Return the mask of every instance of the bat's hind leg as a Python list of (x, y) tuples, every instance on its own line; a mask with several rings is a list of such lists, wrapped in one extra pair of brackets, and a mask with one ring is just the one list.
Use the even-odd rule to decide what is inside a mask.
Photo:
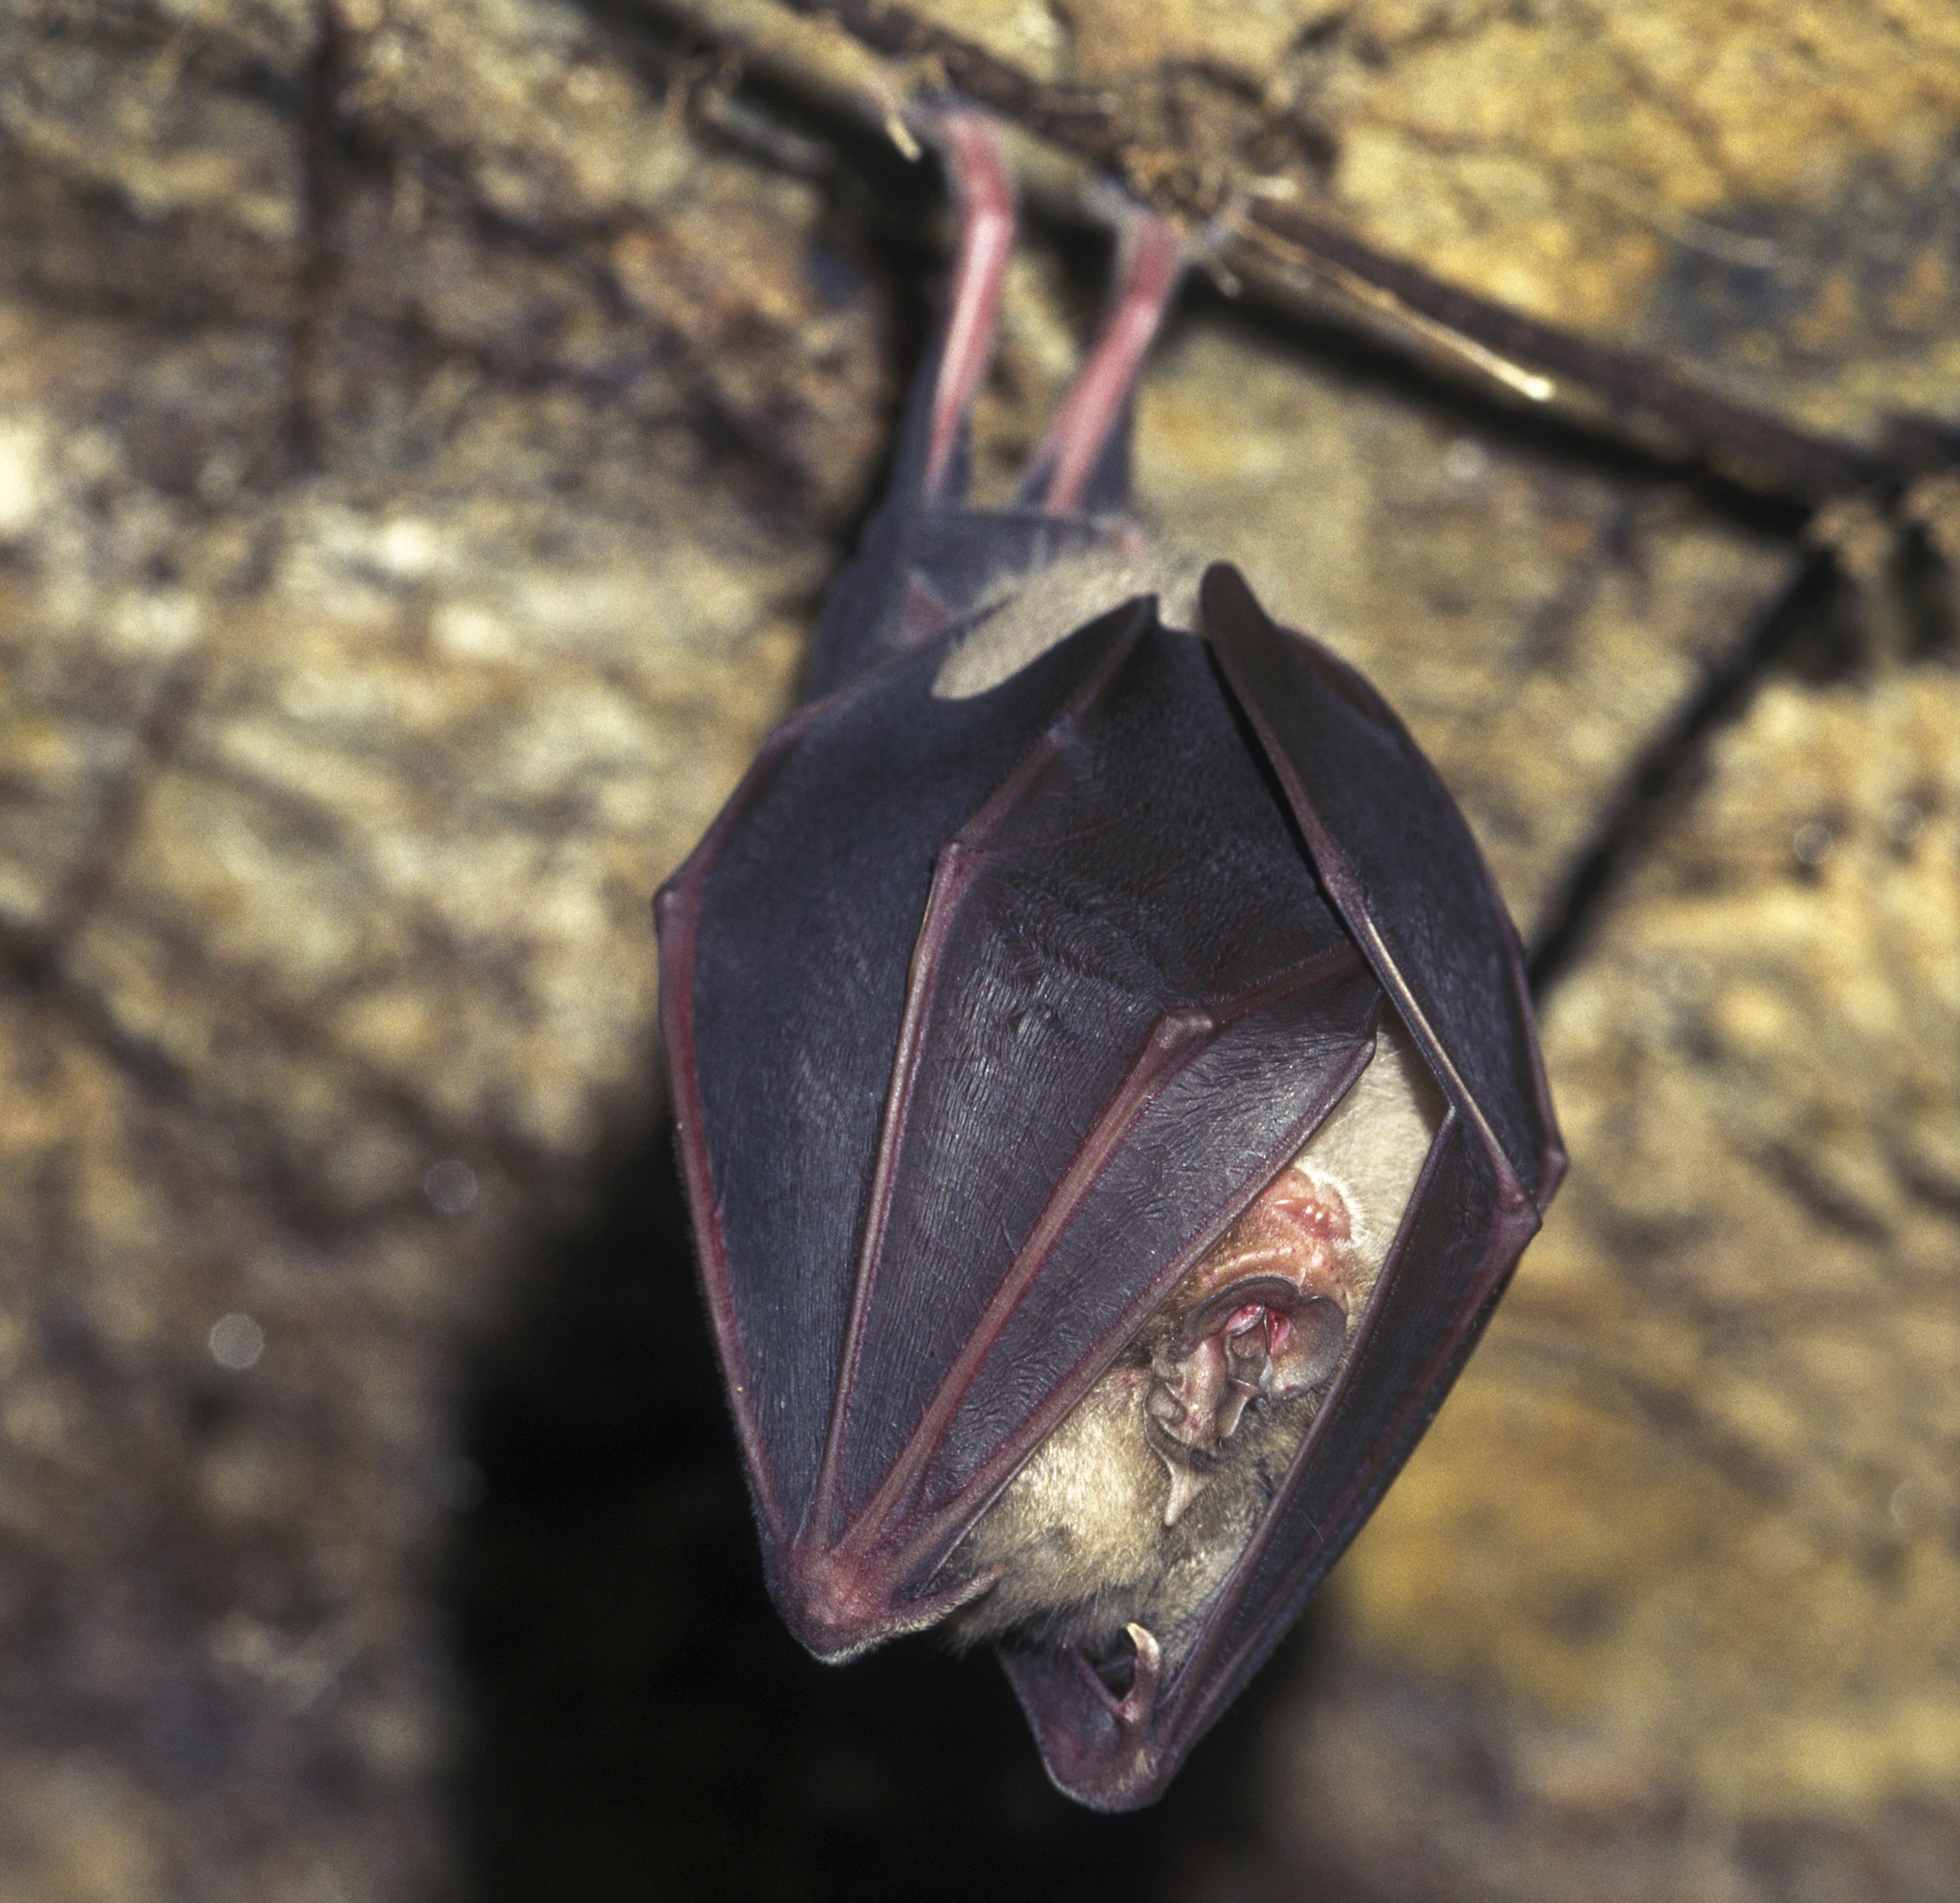
[(1187, 255), (1176, 228), (1153, 214), (1133, 213), (1125, 223), (1120, 279), (1102, 331), (1031, 459), (1018, 500), (1055, 515), (1119, 513), (1128, 507), (1130, 418), (1135, 382), (1182, 278)]
[(963, 484), (962, 447), (970, 411), (994, 353), (1002, 288), (1017, 228), (1013, 181), (998, 133), (989, 120), (974, 112), (953, 111), (942, 116), (937, 124), (959, 202), (959, 222), (950, 303), (935, 372), (921, 500), (928, 508), (955, 500)]
[[(1154, 214), (1134, 209), (1125, 218), (1119, 281), (1099, 335), (1029, 460), (1017, 504), (1052, 515), (1119, 513), (1127, 507), (1129, 418), (1136, 380), (1182, 279), (1188, 256), (1176, 228)], [(973, 402), (993, 355), (1003, 284), (1017, 232), (1013, 185), (998, 131), (984, 115), (960, 109), (940, 115), (935, 125), (961, 208), (950, 303), (936, 367), (921, 498), (928, 508), (959, 500), (963, 443)]]

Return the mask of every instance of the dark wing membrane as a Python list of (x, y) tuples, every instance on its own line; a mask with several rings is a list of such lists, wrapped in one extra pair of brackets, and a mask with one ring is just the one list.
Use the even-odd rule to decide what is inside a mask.
[(1103, 690), (954, 841), (921, 939), (913, 982), (924, 1007), (902, 1126), (889, 1135), (892, 1190), (882, 1231), (867, 1237), (865, 1323), (848, 1387), (869, 1399), (844, 1422), (838, 1506), (854, 1517), (898, 1469), (932, 1460), (929, 1492), (880, 1501), (878, 1519), (1002, 1481), (1117, 1350), (1172, 1280), (1284, 1163), (1338, 1091), (1370, 1037), (1379, 990), (1324, 901), (1195, 640), (1153, 627)]
[(1480, 1332), (1563, 1168), (1513, 932), (1461, 815), (1394, 715), (1357, 675), (1315, 645), (1271, 624), (1233, 570), (1210, 571), (1201, 590), (1201, 619), (1228, 683), (1271, 764), (1328, 894), (1430, 1057), (1450, 1104), (1346, 1362), (1255, 1534), (1165, 1681), (1119, 1701), (1076, 1658), (1042, 1652), (1006, 1653), (1004, 1660), (1058, 1784), (1086, 1803), (1128, 1809), (1157, 1796), (1195, 1743), (1263, 1661), (1365, 1519), (1433, 1415)]
[(1134, 630), (1137, 615), (1119, 613), (1090, 626), (991, 693), (961, 703), (931, 698), (936, 655), (913, 656), (804, 711), (772, 743), (660, 901), (663, 1013), (705, 1283), (765, 1531), (777, 1542), (794, 1534), (807, 1514), (832, 1406), (883, 1102), (899, 1038), (910, 955), (938, 850), (1036, 744), (1056, 710)]
[(1548, 1202), (1564, 1166), (1533, 1029), (1516, 938), (1468, 829), (1442, 783), (1392, 711), (1360, 674), (1307, 638), (1275, 626), (1235, 570), (1222, 564), (1208, 570), (1201, 588), (1201, 619), (1227, 678), (1280, 778), (1330, 895), (1439, 1069), (1440, 1080), (1467, 1116), (1487, 1129), (1541, 1208)]
[(772, 1546), (772, 1577), (787, 1617), (815, 1650), (836, 1656), (922, 1620), (928, 1578), (978, 1511), (1123, 1345), (1144, 1314), (1296, 1149), (1366, 1061), (1381, 990), (1325, 901), (1199, 645), (1132, 603), (988, 694), (953, 703), (931, 698), (936, 652), (900, 663), (791, 723), (676, 882), (667, 905), (676, 983), (690, 955), (685, 1004), (670, 1015), (679, 1118), (697, 1191), (704, 1270)]

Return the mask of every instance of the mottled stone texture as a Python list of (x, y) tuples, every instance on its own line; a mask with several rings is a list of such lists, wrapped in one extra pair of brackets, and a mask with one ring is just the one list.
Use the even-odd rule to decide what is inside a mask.
[[(654, 1088), (649, 894), (710, 815), (788, 691), (800, 625), (878, 449), (885, 385), (878, 313), (845, 252), (826, 269), (816, 192), (691, 138), (686, 71), (558, 7), (441, 5), (324, 16), (304, 7), (14, 8), (0, 31), (0, 1543), (3, 1547), (0, 1886), (11, 1898), (360, 1898), (411, 1895), (450, 1861), (434, 1799), (452, 1702), (431, 1589), (442, 1514), (479, 1487), (457, 1444), (463, 1336), (498, 1310), (525, 1223), (575, 1191), (581, 1164), (615, 1120), (644, 1125)], [(235, 1313), (263, 1332), (251, 1366), (222, 1365), (209, 1331)]]
[[(920, 1641), (840, 1676), (801, 1661), (762, 1608), (659, 1134), (648, 900), (789, 698), (812, 605), (873, 488), (932, 256), (933, 187), (832, 110), (816, 28), (740, 9), (768, 84), (748, 90), (713, 37), (721, 9), (452, 0), (21, 5), (0, 19), (0, 1882), (22, 1901), (949, 1894), (1378, 1898), (1950, 1898), (1960, 1869), (1960, 726), (1946, 561), (1960, 556), (1960, 490), (1930, 481), (1907, 501), (1934, 557), (1914, 570), (1869, 510), (1831, 513), (1847, 580), (1795, 663), (1771, 665), (1673, 783), (1547, 1005), (1546, 1044), (1573, 1170), (1470, 1374), (1309, 1625), (1156, 1814), (1108, 1824), (1052, 1800), (985, 1665), (946, 1666)], [(1867, 7), (1070, 3), (941, 9), (1034, 75), (1097, 84), (1130, 116), (1137, 157), (1319, 206), (1436, 272), (1608, 341), (1653, 348), (1787, 419), (1875, 440), (1892, 410), (1953, 412), (1960, 321), (1960, 39), (1944, 0)], [(1548, 922), (1628, 780), (1801, 560), (1800, 519), (1443, 387), (1339, 336), (1268, 324), (1201, 290), (1176, 322), (1138, 413), (1141, 507), (1370, 670), (1460, 793), (1528, 936)], [(990, 483), (1032, 437), (1091, 317), (1101, 255), (1080, 231), (1045, 231), (1017, 268), (979, 460)]]

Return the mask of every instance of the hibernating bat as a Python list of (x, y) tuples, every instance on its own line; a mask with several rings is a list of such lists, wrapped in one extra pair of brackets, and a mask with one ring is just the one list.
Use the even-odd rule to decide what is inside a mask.
[(664, 1034), (700, 1264), (776, 1603), (799, 1639), (827, 1660), (942, 1622), (956, 1641), (994, 1642), (1058, 1786), (1088, 1805), (1119, 1809), (1150, 1802), (1291, 1622), (1409, 1453), (1472, 1346), (1563, 1170), (1513, 929), (1461, 815), (1392, 711), (1352, 668), (1269, 619), (1233, 568), (1190, 574), (1152, 552), (1123, 513), (1130, 389), (1182, 264), (1168, 227), (1138, 218), (1114, 315), (1009, 509), (963, 507), (966, 415), (987, 361), (1013, 217), (1006, 171), (984, 121), (955, 111), (939, 119), (965, 213), (947, 320), (909, 410), (890, 496), (825, 606), (808, 703), (779, 729), (658, 903)]

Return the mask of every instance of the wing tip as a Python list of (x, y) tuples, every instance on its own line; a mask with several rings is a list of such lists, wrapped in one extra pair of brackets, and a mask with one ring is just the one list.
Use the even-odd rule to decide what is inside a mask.
[(995, 1575), (983, 1572), (943, 1590), (908, 1597), (903, 1592), (904, 1581), (915, 1572), (912, 1546), (882, 1549), (798, 1540), (772, 1546), (768, 1581), (772, 1596), (794, 1637), (822, 1663), (842, 1663), (892, 1638), (936, 1625), (995, 1585)]

